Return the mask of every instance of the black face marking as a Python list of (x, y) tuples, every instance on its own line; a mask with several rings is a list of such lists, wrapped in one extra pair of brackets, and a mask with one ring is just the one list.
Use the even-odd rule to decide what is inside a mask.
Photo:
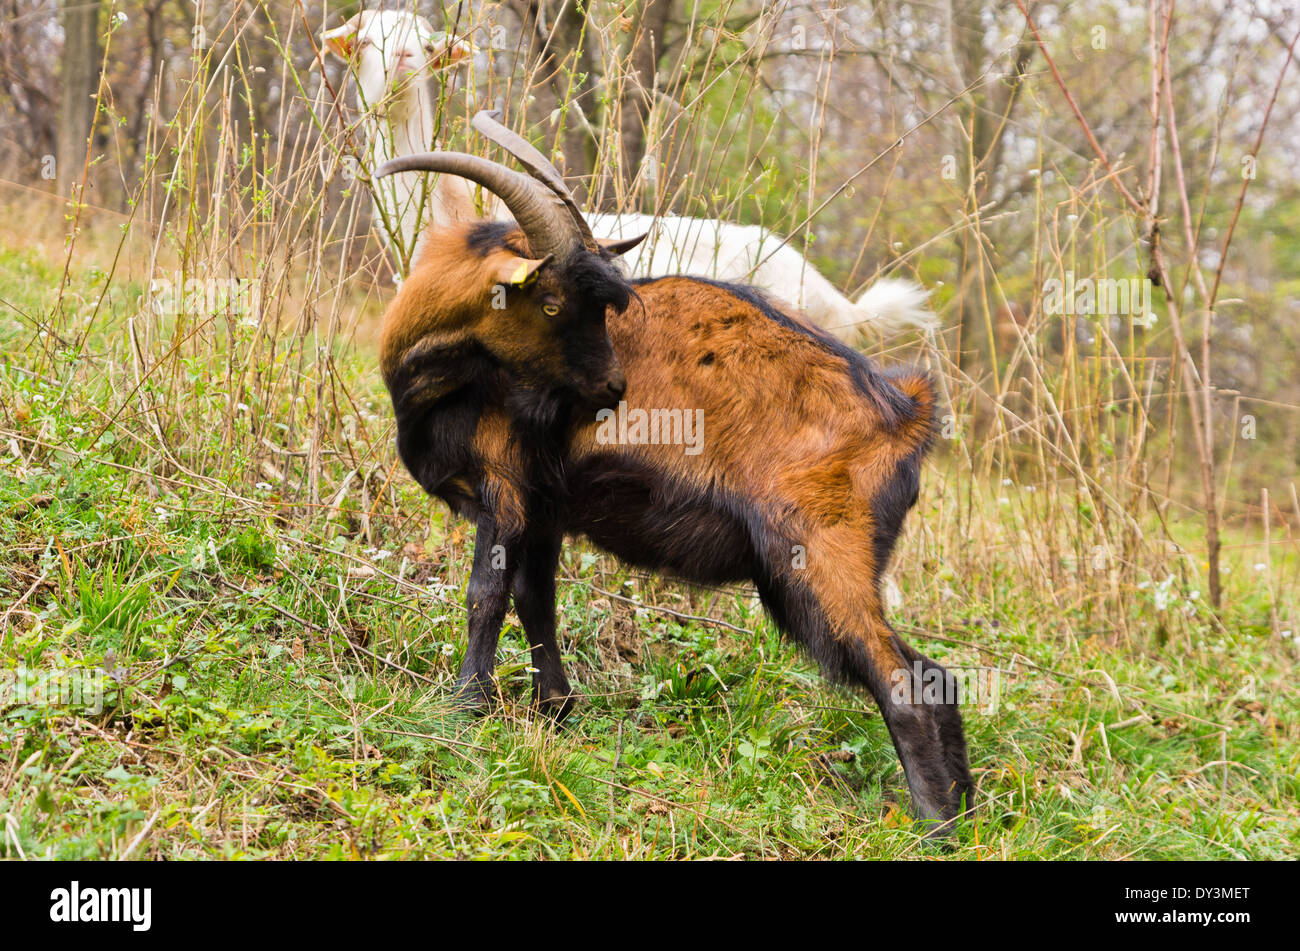
[(504, 221), (479, 222), (471, 228), (467, 236), (467, 245), (471, 251), (484, 258), (493, 251), (504, 248), (519, 256), (525, 256), (518, 250), (510, 247), (507, 243), (507, 236), (519, 229), (516, 224)]

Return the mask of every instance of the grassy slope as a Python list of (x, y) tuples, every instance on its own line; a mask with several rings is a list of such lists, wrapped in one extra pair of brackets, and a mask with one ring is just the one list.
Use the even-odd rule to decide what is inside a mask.
[[(276, 486), (224, 485), (150, 472), (133, 407), (110, 424), (103, 414), (127, 403), (89, 371), (43, 382), (23, 373), (31, 327), (0, 312), (0, 384), (0, 668), (106, 667), (114, 672), (103, 711), (10, 702), (0, 713), (0, 855), (68, 857), (928, 857), (911, 828), (902, 775), (882, 722), (867, 698), (827, 687), (743, 592), (694, 592), (629, 574), (578, 545), (566, 549), (559, 605), (569, 668), (588, 699), (561, 730), (528, 716), (526, 647), (512, 617), (499, 652), (503, 708), (476, 721), (448, 709), (448, 689), (464, 648), (463, 594), (473, 534), (399, 478), (399, 516), (375, 519), (369, 540), (353, 518), (287, 508)], [(968, 736), (984, 805), (959, 833), (955, 858), (1276, 858), (1300, 852), (1300, 726), (1293, 677), (1294, 642), (1269, 635), (1250, 560), (1229, 575), (1234, 605), (1221, 631), (1199, 614), (1166, 640), (1164, 614), (1197, 605), (1135, 596), (1128, 639), (1099, 628), (1087, 604), (1064, 614), (995, 561), (980, 579), (913, 566), (899, 573), (909, 620), (944, 626), (948, 641), (907, 634), (940, 661), (998, 666), (1001, 691), (996, 709), (967, 708)], [(0, 297), (38, 314), (58, 273), (32, 253), (6, 252), (0, 258)], [(379, 418), (388, 413), (368, 355), (339, 354), (341, 374)], [(609, 592), (735, 625), (688, 622), (608, 596)], [(931, 482), (917, 518), (944, 504)], [(214, 431), (205, 451), (224, 452)]]

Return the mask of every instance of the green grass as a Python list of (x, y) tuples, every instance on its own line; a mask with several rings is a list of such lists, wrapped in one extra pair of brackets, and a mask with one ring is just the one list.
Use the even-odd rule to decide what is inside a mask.
[[(558, 606), (567, 666), (586, 699), (562, 728), (529, 714), (527, 648), (511, 616), (499, 652), (500, 705), (485, 718), (467, 718), (448, 703), (464, 644), (463, 598), (473, 534), (398, 472), (385, 487), (393, 456), (372, 353), (340, 349), (334, 360), (343, 385), (372, 421), (370, 474), (333, 509), (291, 499), (292, 471), (276, 484), (260, 482), (244, 439), (232, 450), (219, 426), (173, 426), (174, 465), (157, 452), (129, 390), (111, 371), (122, 311), (113, 309), (83, 355), (36, 370), (28, 327), (0, 318), (11, 360), (0, 373), (0, 672), (7, 692), (0, 720), (0, 855), (63, 858), (512, 858), (1282, 858), (1300, 853), (1300, 730), (1294, 681), (1295, 639), (1271, 632), (1263, 580), (1243, 555), (1229, 576), (1231, 606), (1217, 623), (1180, 582), (1157, 595), (1158, 580), (1127, 597), (1127, 635), (1084, 600), (1065, 608), (994, 556), (977, 572), (923, 564), (906, 551), (899, 575), (907, 606), (896, 619), (911, 642), (950, 666), (997, 668), (997, 702), (966, 706), (967, 731), (982, 801), (946, 853), (921, 843), (911, 819), (903, 777), (882, 720), (867, 697), (831, 687), (774, 630), (747, 591), (695, 591), (631, 573), (579, 545), (566, 548)], [(25, 697), (16, 686), (52, 671), (106, 671), (102, 705)], [(53, 305), (26, 277), (40, 262), (6, 253), (0, 278), (36, 314)], [(220, 374), (193, 356), (187, 412), (226, 404)], [(914, 523), (952, 504), (930, 481)], [(261, 412), (291, 419), (291, 403), (275, 390)], [(348, 463), (326, 459), (332, 491)], [(657, 608), (712, 619), (687, 622)]]

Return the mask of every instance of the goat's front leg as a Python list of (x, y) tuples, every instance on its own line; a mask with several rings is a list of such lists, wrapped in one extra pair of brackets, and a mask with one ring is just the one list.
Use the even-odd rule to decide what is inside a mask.
[(556, 633), (555, 601), (556, 597), (556, 574), (561, 546), (561, 535), (557, 532), (532, 532), (523, 542), (513, 584), (514, 605), (531, 649), (533, 665), (533, 703), (561, 720), (572, 710), (575, 697), (563, 669)]
[(476, 708), (486, 707), (493, 695), (496, 649), (508, 606), (511, 584), (516, 566), (515, 546), (499, 532), (495, 519), (485, 514), (478, 519), (473, 565), (467, 589), (468, 627), (468, 647), (457, 681), (457, 692), (469, 706)]

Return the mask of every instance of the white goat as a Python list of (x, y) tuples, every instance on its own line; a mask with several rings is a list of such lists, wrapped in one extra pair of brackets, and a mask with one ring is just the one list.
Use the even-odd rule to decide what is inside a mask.
[(633, 237), (644, 232), (650, 234), (644, 243), (621, 258), (633, 275), (655, 277), (673, 274), (710, 275), (723, 280), (746, 281), (798, 306), (824, 328), (844, 340), (854, 343), (867, 325), (885, 334), (912, 328), (929, 330), (937, 328), (937, 316), (928, 308), (926, 292), (913, 281), (886, 278), (875, 281), (855, 302), (848, 299), (789, 243), (779, 235), (761, 226), (735, 224), (714, 219), (670, 215), (657, 217), (639, 214), (588, 213), (586, 217), (595, 236), (607, 239)]
[[(681, 273), (750, 283), (801, 308), (822, 327), (845, 341), (855, 342), (867, 327), (886, 334), (912, 328), (934, 330), (939, 322), (928, 306), (924, 289), (909, 280), (878, 279), (854, 303), (842, 294), (792, 246), (768, 229), (694, 217), (593, 213), (585, 215), (596, 238), (619, 239), (650, 233), (644, 245), (623, 257), (630, 274), (642, 278)], [(427, 19), (405, 12), (365, 11), (322, 36), (327, 48), (349, 61), (356, 75), (373, 163), (433, 148), (434, 104), (424, 79), (432, 71), (454, 65), (474, 53), (468, 42), (433, 33)], [(422, 221), (439, 226), (476, 217), (472, 188), (465, 180), (441, 174), (426, 192), (421, 174), (405, 171), (375, 183), (376, 227), (389, 243), (410, 252), (409, 264), (418, 258), (418, 244), (412, 252)], [(486, 208), (489, 215), (509, 217), (508, 212), (495, 203)]]
[[(451, 67), (474, 53), (468, 41), (435, 33), (425, 18), (398, 11), (361, 11), (342, 25), (321, 35), (324, 48), (348, 62), (354, 75), (372, 169), (388, 159), (434, 149), (435, 108), (426, 79), (435, 71)], [(463, 179), (440, 175), (430, 188), (425, 175), (414, 172), (392, 175), (372, 183), (375, 210), (373, 225), (385, 242), (396, 253), (404, 270), (416, 257), (416, 242), (423, 219), (439, 225), (476, 218), (471, 184)]]

